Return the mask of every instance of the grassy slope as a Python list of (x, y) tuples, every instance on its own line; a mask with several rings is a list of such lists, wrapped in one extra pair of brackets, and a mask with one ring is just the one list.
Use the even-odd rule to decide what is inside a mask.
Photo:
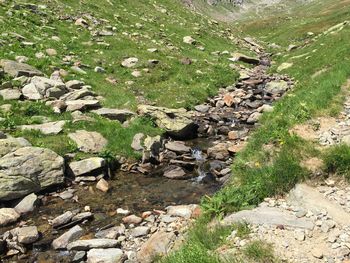
[[(273, 42), (279, 44), (282, 48), (278, 50), (270, 50), (277, 55), (272, 56), (276, 64), (271, 68), (272, 73), (282, 62), (293, 62), (293, 67), (282, 71), (295, 78), (297, 84), (294, 90), (275, 105), (275, 109), (272, 113), (264, 114), (260, 127), (252, 136), (246, 149), (238, 155), (234, 162), (233, 169), (233, 179), (231, 183), (211, 198), (203, 199), (203, 206), (207, 215), (221, 216), (227, 213), (256, 205), (266, 197), (285, 193), (294, 186), (296, 182), (305, 178), (308, 174), (300, 165), (300, 159), (316, 156), (321, 158), (323, 154), (316, 150), (313, 144), (305, 141), (289, 133), (289, 128), (298, 123), (302, 123), (311, 118), (322, 115), (336, 115), (342, 107), (344, 96), (347, 92), (340, 88), (350, 76), (350, 25), (346, 26), (342, 31), (327, 35), (320, 35), (315, 41), (306, 33), (311, 31), (316, 34), (320, 33), (335, 25), (348, 19), (350, 12), (350, 1), (344, 1), (334, 3), (328, 0), (301, 8), (294, 8), (298, 12), (291, 14), (279, 14), (279, 16), (270, 16), (263, 20), (242, 24), (241, 28), (244, 36), (249, 35), (256, 37), (264, 41), (266, 45)], [(187, 262), (196, 262), (193, 253), (197, 253), (196, 257), (207, 258), (206, 262), (221, 262), (213, 253), (214, 249), (209, 248), (203, 243), (191, 239), (180, 250), (164, 261), (168, 263)], [(349, 174), (349, 166), (350, 152), (349, 147), (340, 146), (328, 153), (325, 158), (328, 171), (334, 170), (338, 165), (343, 173)], [(269, 258), (271, 254), (266, 251), (255, 249), (253, 243), (250, 253), (246, 254), (247, 250), (241, 252), (247, 256), (253, 255), (257, 257), (253, 262), (278, 262), (278, 260)], [(289, 44), (295, 44), (302, 47), (290, 52), (285, 51)], [(316, 77), (310, 78), (314, 73), (326, 68), (327, 70)], [(297, 57), (308, 52), (307, 56)], [(233, 263), (239, 259), (231, 259)], [(226, 237), (221, 235), (221, 241)], [(193, 232), (197, 231), (198, 225)], [(241, 262), (250, 261), (246, 259)]]
[[(138, 103), (138, 96), (146, 101), (160, 106), (189, 108), (214, 94), (218, 88), (234, 82), (237, 74), (228, 67), (227, 56), (215, 56), (210, 52), (227, 50), (232, 52), (237, 48), (228, 37), (232, 34), (223, 28), (198, 15), (194, 15), (178, 3), (168, 0), (157, 3), (153, 1), (119, 0), (110, 1), (113, 6), (106, 1), (61, 1), (24, 1), (20, 3), (34, 3), (47, 6), (41, 10), (44, 14), (31, 12), (28, 8), (13, 8), (13, 2), (7, 1), (0, 5), (0, 28), (3, 35), (3, 45), (0, 50), (0, 58), (14, 59), (18, 54), (29, 57), (28, 63), (34, 65), (49, 75), (56, 68), (63, 68), (70, 73), (66, 79), (81, 79), (91, 86), (95, 92), (105, 98), (103, 105), (107, 107), (126, 108), (135, 110)], [(135, 156), (130, 147), (131, 140), (134, 134), (141, 131), (151, 135), (159, 133), (149, 121), (137, 120), (127, 128), (123, 128), (120, 124), (97, 118), (95, 124), (84, 123), (67, 125), (65, 133), (59, 136), (41, 136), (37, 133), (29, 132), (22, 134), (16, 131), (16, 135), (23, 135), (35, 144), (50, 147), (62, 154), (74, 150), (74, 145), (70, 143), (65, 134), (71, 130), (84, 128), (101, 132), (109, 141), (107, 149), (113, 153)], [(2, 129), (12, 129), (15, 125), (33, 123), (32, 115), (44, 115), (53, 119), (70, 119), (69, 114), (57, 116), (41, 104), (23, 103), (11, 102), (14, 106), (11, 114), (1, 114), (7, 121), (0, 123)], [(110, 46), (97, 45), (87, 29), (74, 25), (74, 20), (58, 20), (58, 15), (65, 15), (77, 18), (84, 14), (90, 14), (101, 22), (95, 29), (103, 30), (107, 25), (116, 27), (114, 36), (99, 37)], [(73, 62), (79, 62), (90, 67), (85, 69), (88, 75), (79, 75), (69, 70), (71, 65), (63, 64), (62, 59), (67, 55), (73, 56)], [(122, 68), (120, 64), (123, 59), (131, 56), (139, 58), (139, 64), (133, 69)], [(181, 39), (188, 35), (193, 36), (206, 50), (201, 51), (193, 45), (184, 44)], [(34, 53), (43, 52), (48, 48), (54, 48), (59, 52), (57, 56), (37, 59)], [(22, 46), (20, 42), (13, 37), (12, 32), (22, 35), (29, 41), (36, 43), (34, 47)], [(179, 60), (188, 57), (195, 61), (190, 65), (182, 65)], [(149, 67), (148, 59), (156, 59), (161, 62), (156, 67)], [(142, 71), (142, 78), (134, 78), (130, 73), (136, 69)], [(105, 74), (93, 72), (96, 65), (107, 69)], [(106, 76), (117, 80), (117, 84), (113, 85), (106, 80)], [(147, 52), (148, 48), (157, 48), (159, 52), (155, 53)], [(26, 113), (26, 107), (36, 108), (31, 113)], [(62, 41), (51, 40), (51, 36), (58, 36)], [(125, 83), (130, 80), (135, 81), (131, 86)], [(143, 72), (143, 68), (149, 68), (149, 73)], [(102, 18), (110, 21), (103, 23)], [(2, 105), (8, 102), (0, 101)], [(172, 50), (167, 47), (173, 45)]]

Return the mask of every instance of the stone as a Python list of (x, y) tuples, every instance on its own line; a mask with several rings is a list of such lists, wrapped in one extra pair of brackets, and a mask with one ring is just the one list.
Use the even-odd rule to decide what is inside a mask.
[(125, 232), (125, 226), (123, 225), (118, 226), (113, 227), (103, 230), (101, 230), (95, 234), (95, 237), (98, 238), (102, 238), (115, 239), (124, 234)]
[(15, 207), (14, 209), (20, 214), (25, 214), (33, 211), (38, 202), (38, 198), (36, 194), (32, 193), (23, 198)]
[(167, 255), (170, 251), (172, 243), (176, 237), (174, 233), (172, 232), (166, 232), (160, 231), (155, 233), (142, 245), (140, 250), (137, 254), (137, 259), (141, 262), (145, 263), (149, 263), (153, 262), (153, 259), (159, 256), (163, 256)]
[(119, 263), (123, 262), (124, 256), (123, 252), (121, 249), (115, 248), (109, 248), (105, 249), (91, 249), (87, 254), (87, 263)]
[(278, 72), (280, 72), (289, 68), (293, 66), (293, 63), (291, 63), (285, 62), (278, 66), (277, 71)]
[(317, 247), (316, 247), (312, 249), (311, 252), (312, 256), (316, 258), (321, 259), (323, 258), (323, 250), (321, 248)]
[(190, 36), (185, 36), (184, 38), (183, 36), (183, 41), (184, 43), (192, 45), (196, 43), (196, 40)]
[(31, 146), (31, 144), (25, 139), (21, 137), (17, 138), (15, 138), (8, 136), (3, 137), (5, 138), (0, 139), (0, 157), (2, 157), (7, 154), (16, 150), (22, 147)]
[(12, 89), (12, 88), (10, 89), (1, 89), (0, 92), (0, 96), (2, 96), (3, 100), (19, 100), (22, 95), (21, 91), (17, 89)]
[(144, 236), (148, 234), (150, 232), (150, 228), (146, 226), (139, 226), (134, 228), (130, 231), (130, 235), (135, 238), (138, 237)]
[(67, 81), (65, 84), (68, 89), (80, 89), (86, 84), (82, 81), (76, 80), (69, 80), (71, 81)]
[(165, 144), (165, 148), (171, 151), (173, 151), (180, 154), (185, 153), (189, 153), (191, 150), (191, 148), (185, 145), (185, 143), (181, 141), (170, 141)]
[(80, 263), (85, 262), (86, 254), (86, 252), (84, 251), (77, 251), (74, 256), (72, 262), (73, 263)]
[(76, 225), (60, 236), (54, 240), (53, 239), (52, 246), (55, 250), (62, 249), (66, 249), (67, 245), (72, 242), (76, 240), (82, 236), (83, 234), (83, 229), (78, 225)]
[(17, 221), (20, 217), (20, 215), (15, 209), (11, 208), (0, 208), (0, 226), (5, 226), (11, 223), (13, 223)]
[(104, 170), (106, 163), (104, 159), (99, 157), (93, 157), (85, 159), (84, 159), (80, 161), (75, 161), (70, 163), (69, 166), (70, 169), (74, 175), (75, 176), (84, 176), (92, 174), (99, 174)]
[(91, 239), (87, 240), (80, 240), (74, 241), (68, 244), (67, 249), (70, 250), (82, 250), (86, 251), (95, 248), (112, 248), (117, 247), (119, 243), (117, 240), (109, 239)]
[(77, 110), (82, 111), (90, 109), (98, 108), (100, 106), (100, 102), (97, 100), (89, 100), (77, 99), (79, 100), (74, 100), (66, 101), (65, 103), (67, 106), (66, 111), (71, 112), (75, 111)]
[(77, 145), (79, 150), (83, 152), (90, 153), (98, 153), (102, 151), (104, 149), (107, 144), (107, 140), (100, 134), (96, 132), (90, 132), (83, 130), (77, 130), (76, 132), (68, 134), (68, 137), (74, 141)]
[(257, 122), (258, 122), (259, 118), (261, 117), (261, 113), (257, 112), (252, 113), (248, 118), (247, 121), (248, 124), (253, 124)]
[(142, 75), (141, 71), (137, 70), (136, 70), (132, 72), (131, 75), (136, 78), (143, 76)]
[(168, 178), (171, 179), (186, 179), (186, 173), (181, 167), (173, 166), (169, 166), (167, 170), (165, 171), (164, 172), (163, 176)]
[(142, 145), (142, 141), (145, 135), (142, 133), (137, 133), (133, 138), (133, 140), (131, 146), (135, 151), (142, 151), (144, 149)]
[(89, 89), (85, 87), (82, 88), (77, 90), (72, 90), (71, 92), (67, 93), (60, 97), (60, 100), (69, 101), (76, 101), (80, 99), (82, 100), (86, 100), (83, 98), (90, 96), (95, 96), (94, 92), (93, 92)]
[(27, 64), (21, 63), (14, 61), (3, 59), (1, 60), (0, 61), (0, 66), (3, 68), (4, 72), (12, 77), (17, 77), (24, 76), (29, 77), (38, 76), (42, 76), (43, 74), (42, 72)]
[(122, 123), (126, 121), (129, 118), (135, 115), (135, 113), (128, 110), (115, 109), (105, 108), (101, 108), (96, 110), (90, 111), (92, 112), (106, 118), (113, 120), (117, 120)]
[(295, 239), (299, 241), (304, 241), (305, 239), (305, 235), (304, 231), (297, 230), (296, 232), (295, 230)]
[(239, 61), (244, 62), (250, 64), (258, 65), (260, 62), (260, 60), (256, 58), (252, 57), (239, 53), (234, 53), (230, 59), (229, 57), (229, 60), (234, 62)]
[(122, 61), (121, 65), (124, 67), (129, 68), (135, 67), (139, 60), (138, 59), (134, 57), (129, 57), (131, 58), (128, 58)]
[(133, 225), (140, 224), (142, 222), (142, 218), (135, 215), (130, 215), (128, 216), (127, 216), (122, 219), (123, 223), (128, 224), (135, 224)]
[(87, 72), (78, 66), (72, 66), (71, 69), (72, 71), (78, 74), (85, 75), (87, 74)]
[(196, 111), (204, 113), (208, 112), (210, 107), (207, 105), (196, 105), (194, 108)]
[(93, 214), (91, 212), (87, 211), (87, 212), (78, 213), (78, 214), (73, 216), (71, 220), (72, 221), (83, 221), (85, 220), (93, 217)]
[(101, 191), (104, 192), (108, 192), (109, 188), (109, 184), (108, 183), (105, 179), (101, 178), (96, 185), (96, 188)]
[(7, 154), (0, 159), (0, 165), (1, 169), (0, 174), (0, 200), (10, 200), (22, 197), (31, 193), (46, 189), (46, 188), (63, 184), (64, 180), (64, 159), (51, 150), (37, 147), (31, 147), (23, 147)]
[(56, 135), (63, 131), (63, 126), (64, 126), (66, 122), (63, 120), (61, 121), (49, 122), (41, 124), (25, 125), (23, 125), (19, 126), (21, 130), (37, 130), (41, 132), (42, 134), (47, 135)]
[(51, 79), (44, 77), (36, 76), (31, 79), (31, 82), (22, 88), (22, 92), (24, 97), (30, 100), (37, 100), (45, 98), (58, 98), (60, 97), (67, 92), (66, 86), (65, 85), (62, 81), (58, 80)]
[(49, 221), (53, 227), (58, 227), (67, 223), (70, 222), (74, 215), (73, 214), (71, 211), (68, 211), (63, 214), (58, 216), (52, 220), (50, 221)]
[(199, 209), (198, 205), (179, 205), (175, 206), (170, 206), (166, 208), (167, 212), (167, 214), (171, 216), (180, 217), (184, 218), (189, 219), (192, 217), (192, 214), (198, 207)]
[(287, 82), (282, 80), (280, 81), (272, 81), (267, 83), (265, 87), (266, 92), (270, 93), (271, 94), (282, 94), (286, 92), (289, 88), (289, 86)]
[(229, 153), (228, 148), (226, 144), (227, 143), (219, 143), (209, 148), (208, 147), (207, 152), (208, 156), (214, 159), (219, 160), (224, 160), (228, 158), (229, 157)]
[(39, 234), (38, 230), (36, 226), (25, 226), (27, 227), (23, 227), (17, 228), (15, 232), (16, 232), (17, 238), (19, 243), (24, 244), (31, 244), (38, 240), (39, 238)]
[(57, 55), (57, 51), (55, 49), (51, 48), (47, 49), (46, 50), (47, 55), (52, 56), (56, 56)]
[(151, 117), (155, 122), (157, 126), (161, 128), (166, 130), (167, 134), (174, 138), (179, 140), (186, 139), (195, 138), (197, 134), (198, 126), (193, 122), (191, 113), (182, 108), (178, 109), (171, 109), (163, 107), (158, 107), (146, 105), (139, 105), (138, 110), (139, 114)]

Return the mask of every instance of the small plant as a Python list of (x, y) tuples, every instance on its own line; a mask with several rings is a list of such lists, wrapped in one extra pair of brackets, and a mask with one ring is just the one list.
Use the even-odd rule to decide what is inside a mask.
[(329, 173), (335, 173), (338, 175), (343, 176), (348, 180), (350, 180), (350, 147), (344, 144), (343, 144), (332, 147), (326, 153), (323, 158), (326, 172)]
[(250, 225), (246, 222), (240, 222), (233, 225), (233, 228), (237, 231), (236, 236), (240, 238), (244, 238), (248, 236), (251, 232)]
[(275, 258), (272, 245), (269, 244), (262, 241), (254, 241), (249, 244), (246, 247), (243, 251), (243, 254), (249, 259), (254, 261), (252, 262), (261, 263), (273, 263), (277, 262), (276, 258)]

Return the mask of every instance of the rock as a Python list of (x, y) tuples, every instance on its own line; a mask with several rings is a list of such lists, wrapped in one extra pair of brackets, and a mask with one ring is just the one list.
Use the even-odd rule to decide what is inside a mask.
[(138, 111), (141, 115), (145, 115), (150, 117), (154, 120), (158, 127), (165, 129), (168, 134), (172, 137), (179, 140), (186, 139), (195, 138), (197, 134), (198, 127), (191, 118), (192, 114), (188, 112), (184, 109), (170, 109), (162, 107), (157, 107), (146, 105), (141, 105), (138, 107)]
[(68, 244), (67, 249), (70, 250), (82, 250), (86, 251), (95, 248), (112, 248), (117, 247), (119, 242), (117, 240), (109, 239), (92, 239), (88, 240), (80, 240), (74, 241)]
[(164, 172), (163, 176), (168, 178), (171, 179), (186, 179), (186, 173), (181, 167), (173, 166), (169, 166), (167, 170)]
[(133, 71), (131, 74), (132, 76), (137, 78), (142, 76), (142, 75), (141, 71), (137, 70)]
[(15, 207), (14, 209), (20, 214), (24, 214), (33, 211), (38, 202), (38, 199), (36, 194), (32, 193), (23, 198)]
[(43, 74), (42, 72), (29, 65), (9, 60), (3, 59), (1, 60), (0, 61), (0, 66), (3, 68), (4, 72), (12, 77), (17, 77), (24, 76), (29, 77), (38, 76), (42, 76)]
[(293, 63), (289, 63), (285, 62), (286, 63), (282, 63), (279, 67), (278, 65), (277, 72), (280, 72), (293, 66)]
[(102, 238), (115, 239), (120, 236), (124, 234), (125, 232), (125, 226), (123, 225), (118, 226), (113, 227), (103, 230), (101, 230), (95, 234), (95, 237), (98, 238)]
[(198, 105), (194, 107), (195, 110), (199, 112), (205, 113), (208, 112), (210, 107), (207, 105)]
[(78, 74), (85, 75), (88, 73), (82, 69), (78, 66), (72, 66), (71, 69), (72, 71)]
[(168, 254), (171, 248), (172, 240), (173, 242), (176, 236), (173, 232), (165, 232), (159, 231), (161, 232), (157, 232), (150, 237), (141, 247), (140, 251), (137, 253), (137, 257), (139, 261), (145, 263), (149, 263), (153, 262), (154, 258), (158, 257), (159, 256), (163, 256)]
[(171, 151), (173, 151), (180, 154), (185, 153), (189, 153), (191, 150), (191, 148), (185, 145), (185, 143), (181, 141), (170, 141), (165, 144), (165, 148)]
[(7, 154), (0, 159), (0, 165), (1, 169), (0, 174), (0, 200), (10, 200), (22, 197), (28, 194), (64, 183), (64, 159), (51, 150), (37, 147), (23, 147)]
[(72, 221), (83, 221), (85, 220), (93, 217), (93, 214), (91, 212), (87, 211), (87, 212), (78, 213), (78, 214), (72, 217)]
[(26, 244), (31, 244), (38, 240), (39, 238), (39, 233), (36, 226), (29, 226), (25, 227), (22, 227), (18, 228), (15, 230), (17, 237), (19, 243)]
[(146, 226), (141, 226), (133, 228), (130, 232), (131, 236), (135, 238), (138, 237), (144, 236), (148, 234), (150, 232), (150, 228)]
[(44, 77), (36, 76), (32, 78), (30, 83), (23, 87), (22, 92), (24, 97), (30, 100), (37, 100), (45, 98), (58, 98), (60, 97), (67, 92), (66, 86), (65, 85), (62, 81), (58, 80), (51, 79)]
[(77, 99), (79, 100), (74, 100), (66, 101), (65, 103), (67, 106), (66, 111), (70, 112), (77, 111), (75, 110), (83, 111), (88, 109), (92, 109), (96, 108), (100, 106), (100, 102), (97, 100), (87, 100)]
[(72, 262), (73, 263), (80, 263), (85, 262), (86, 254), (86, 252), (84, 251), (77, 251), (74, 256)]
[(121, 249), (115, 248), (109, 248), (105, 249), (91, 249), (87, 254), (87, 263), (119, 263), (123, 262), (124, 256), (123, 252)]
[(261, 113), (257, 112), (252, 113), (248, 118), (247, 121), (248, 124), (253, 124), (257, 122), (258, 122), (259, 118), (261, 117)]
[(70, 222), (74, 215), (73, 214), (71, 211), (68, 211), (63, 214), (58, 216), (52, 220), (50, 222), (53, 227), (58, 227), (67, 223)]
[(56, 250), (61, 249), (66, 249), (67, 245), (72, 242), (76, 240), (81, 237), (83, 233), (83, 229), (79, 226), (78, 225), (73, 227), (59, 237), (55, 239), (52, 243), (52, 247)]
[(5, 138), (0, 139), (0, 157), (2, 157), (7, 154), (16, 150), (22, 147), (31, 146), (31, 145), (26, 139), (19, 137), (20, 138), (15, 138), (7, 136), (5, 136)]
[(311, 255), (312, 253), (313, 257), (320, 259), (324, 258), (323, 257), (323, 250), (321, 248), (317, 247), (313, 248), (311, 251)]
[(77, 145), (79, 150), (83, 152), (90, 153), (97, 153), (102, 151), (107, 144), (107, 140), (100, 134), (96, 132), (90, 132), (83, 130), (78, 130), (74, 133), (72, 133), (68, 134), (68, 137), (74, 141)]
[(72, 90), (71, 92), (67, 93), (60, 97), (60, 100), (69, 101), (76, 101), (80, 99), (82, 100), (86, 100), (83, 98), (90, 96), (95, 96), (94, 92), (93, 92), (89, 89), (85, 87), (82, 88), (77, 90)]
[(96, 188), (101, 191), (104, 192), (108, 192), (109, 188), (109, 184), (108, 183), (105, 179), (101, 178), (96, 185)]
[(143, 139), (145, 135), (142, 133), (137, 133), (133, 138), (133, 140), (131, 146), (135, 151), (142, 151), (143, 149), (142, 143), (142, 139)]
[(188, 219), (190, 219), (192, 215), (193, 212), (198, 208), (199, 208), (198, 205), (179, 205), (175, 206), (170, 206), (166, 208), (167, 212), (168, 215), (178, 217), (182, 217)]
[(55, 49), (51, 48), (47, 49), (46, 50), (47, 55), (52, 56), (56, 56), (57, 55), (57, 51)]
[(236, 140), (240, 138), (240, 135), (238, 131), (230, 131), (228, 134), (228, 138), (231, 140)]
[(56, 135), (60, 133), (63, 129), (63, 125), (64, 126), (66, 122), (63, 120), (61, 121), (49, 122), (41, 124), (25, 125), (23, 125), (19, 126), (21, 130), (37, 130), (46, 135)]
[(305, 239), (305, 235), (304, 231), (297, 230), (296, 232), (295, 230), (295, 239), (299, 241), (304, 241)]
[(65, 84), (68, 89), (80, 89), (86, 84), (82, 81), (76, 80), (69, 80), (71, 81), (67, 81)]
[(258, 65), (260, 62), (260, 60), (256, 58), (252, 57), (239, 53), (234, 53), (230, 59), (229, 57), (229, 60), (234, 62), (239, 61), (244, 62), (250, 64)]
[(127, 216), (122, 219), (123, 223), (128, 224), (135, 224), (133, 225), (140, 224), (142, 222), (142, 218), (135, 215), (130, 215), (128, 216)]
[(15, 209), (11, 208), (0, 208), (0, 226), (5, 226), (11, 223), (13, 223), (17, 221), (20, 217), (20, 214), (17, 213)]
[(135, 64), (137, 64), (139, 60), (138, 59), (134, 57), (129, 57), (131, 58), (128, 58), (122, 61), (121, 65), (124, 67), (128, 68), (132, 68), (133, 67), (137, 65)]
[(106, 108), (99, 108), (101, 109), (90, 111), (92, 112), (106, 118), (113, 120), (117, 120), (122, 123), (126, 121), (129, 118), (135, 115), (136, 114), (132, 112), (127, 110), (114, 109)]
[(226, 144), (227, 143), (218, 143), (218, 144), (214, 146), (207, 149), (207, 152), (208, 156), (214, 159), (219, 160), (224, 160), (228, 158), (229, 156), (229, 152), (227, 148), (228, 148)]
[(100, 174), (105, 168), (106, 163), (104, 159), (99, 157), (92, 157), (80, 161), (70, 162), (69, 167), (72, 172), (76, 177), (79, 176), (84, 176), (92, 174)]
[(183, 41), (184, 43), (192, 45), (196, 43), (196, 40), (190, 36), (185, 36), (184, 38), (183, 36)]
[(282, 94), (286, 92), (289, 88), (289, 86), (287, 82), (282, 80), (280, 81), (272, 81), (267, 83), (265, 87), (265, 89), (268, 93), (273, 94)]
[(10, 89), (1, 89), (0, 92), (0, 96), (2, 96), (3, 100), (16, 100), (20, 99), (21, 95), (22, 95), (21, 91), (17, 89), (12, 89), (12, 88)]

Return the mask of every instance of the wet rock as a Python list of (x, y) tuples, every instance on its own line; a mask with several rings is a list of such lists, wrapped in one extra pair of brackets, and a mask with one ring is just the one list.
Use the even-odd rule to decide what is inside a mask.
[(256, 58), (252, 57), (239, 53), (234, 53), (233, 55), (232, 53), (232, 58), (229, 59), (234, 62), (239, 61), (244, 62), (250, 64), (258, 65), (260, 62), (260, 60)]
[(25, 125), (21, 125), (20, 128), (22, 130), (37, 130), (46, 135), (56, 135), (60, 133), (63, 129), (63, 125), (64, 126), (66, 122), (63, 120), (61, 121), (50, 122), (42, 124)]
[(226, 160), (229, 156), (229, 154), (226, 143), (220, 143), (216, 145), (207, 149), (207, 152), (208, 156), (214, 159), (219, 160)]
[(3, 100), (16, 100), (20, 99), (20, 98), (22, 94), (20, 90), (16, 89), (1, 89), (0, 92), (0, 96), (2, 96)]
[(53, 227), (58, 227), (67, 223), (70, 222), (74, 215), (73, 214), (71, 211), (68, 211), (63, 214), (58, 216), (52, 220), (50, 221), (49, 221)]
[(287, 82), (282, 80), (280, 81), (272, 81), (266, 84), (265, 89), (268, 93), (273, 94), (282, 94), (286, 92), (289, 88), (289, 86)]
[(90, 153), (97, 153), (102, 151), (107, 144), (107, 140), (100, 134), (96, 132), (90, 132), (83, 130), (79, 130), (74, 133), (72, 133), (68, 134), (68, 137), (74, 141), (77, 145), (79, 150), (83, 152)]
[(73, 216), (71, 220), (72, 221), (76, 222), (80, 221), (79, 222), (93, 217), (93, 214), (91, 212), (87, 211), (87, 212), (78, 213), (78, 214)]
[(24, 214), (33, 211), (38, 202), (38, 199), (36, 194), (32, 193), (23, 198), (15, 207), (14, 209), (20, 214)]
[(15, 209), (11, 208), (0, 208), (0, 226), (5, 226), (11, 223), (13, 223), (17, 221), (20, 217), (20, 215)]
[(119, 243), (117, 240), (109, 239), (92, 239), (88, 240), (80, 240), (74, 241), (68, 244), (67, 249), (70, 250), (82, 250), (86, 251), (95, 248), (112, 248), (117, 247)]
[(106, 193), (106, 191), (107, 193), (109, 189), (109, 185), (108, 183), (105, 179), (101, 178), (96, 185), (96, 188), (101, 191)]
[(0, 176), (0, 200), (10, 200), (22, 197), (33, 192), (45, 189), (49, 187), (61, 184), (64, 182), (64, 162), (63, 158), (52, 151), (48, 149), (33, 147), (23, 147), (7, 154), (0, 159), (0, 165), (1, 169)]
[(166, 177), (170, 179), (186, 179), (186, 173), (181, 167), (173, 166), (169, 166), (165, 172), (164, 172), (163, 176)]
[(118, 226), (113, 227), (103, 230), (101, 230), (95, 234), (95, 237), (98, 238), (117, 239), (116, 238), (124, 234), (125, 232), (125, 226), (123, 225)]
[(122, 123), (126, 121), (129, 118), (135, 115), (136, 114), (128, 110), (115, 109), (105, 108), (99, 108), (101, 109), (90, 111), (92, 112), (106, 118), (113, 120), (117, 120)]
[(43, 74), (42, 72), (29, 65), (9, 60), (4, 59), (0, 60), (0, 65), (3, 69), (6, 74), (8, 74), (13, 77), (17, 77), (24, 76), (28, 77), (37, 76), (42, 76)]
[(141, 227), (137, 227), (131, 230), (130, 233), (132, 237), (139, 237), (147, 235), (150, 231), (150, 228), (145, 226), (139, 226)]
[(130, 215), (126, 217), (125, 217), (122, 219), (123, 223), (128, 224), (135, 224), (133, 225), (140, 224), (142, 222), (142, 218), (135, 215)]
[(87, 254), (87, 263), (119, 263), (123, 262), (124, 256), (123, 252), (121, 249), (115, 248), (109, 248), (105, 249), (91, 249)]
[(135, 67), (139, 60), (137, 58), (133, 57), (129, 58), (128, 58), (122, 61), (121, 65), (124, 67), (129, 68)]
[(157, 107), (146, 105), (141, 105), (138, 107), (138, 111), (141, 115), (145, 115), (150, 117), (154, 120), (158, 127), (166, 130), (169, 135), (176, 139), (188, 139), (196, 137), (197, 133), (198, 126), (193, 122), (191, 118), (192, 114), (184, 109), (172, 109), (161, 107)]
[(152, 262), (155, 257), (159, 256), (163, 256), (168, 254), (171, 248), (172, 242), (176, 237), (174, 233), (170, 232), (168, 233), (160, 231), (161, 232), (157, 232), (150, 237), (142, 246), (140, 250), (137, 254), (137, 257), (140, 262), (148, 263)]
[(59, 237), (55, 239), (52, 243), (52, 247), (57, 250), (60, 249), (65, 249), (69, 243), (74, 241), (81, 237), (83, 233), (83, 229), (79, 226), (78, 225), (73, 227)]
[(142, 133), (137, 133), (133, 138), (133, 140), (131, 146), (134, 150), (138, 151), (142, 151), (143, 149), (142, 143), (142, 139), (143, 139), (145, 135)]
[(76, 252), (72, 260), (72, 263), (76, 263), (85, 262), (86, 254), (86, 252), (84, 251), (79, 251), (77, 252)]
[(189, 153), (191, 150), (191, 148), (185, 145), (185, 143), (181, 141), (170, 141), (165, 144), (165, 148), (169, 150), (180, 154), (185, 153)]
[(72, 172), (76, 177), (81, 176), (85, 176), (89, 175), (100, 174), (104, 169), (106, 164), (104, 159), (99, 157), (92, 157), (80, 161), (70, 162), (69, 167)]
[(19, 243), (24, 244), (31, 244), (38, 240), (39, 238), (39, 233), (36, 226), (25, 226), (27, 227), (22, 227), (14, 229), (13, 231), (15, 232)]

